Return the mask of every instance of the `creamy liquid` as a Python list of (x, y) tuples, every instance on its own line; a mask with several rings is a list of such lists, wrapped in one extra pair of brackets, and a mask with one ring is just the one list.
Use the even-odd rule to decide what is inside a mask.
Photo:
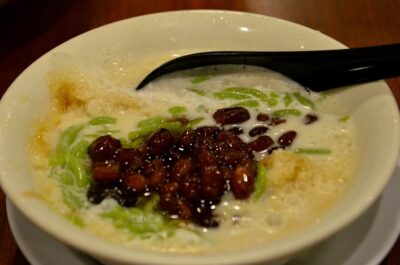
[[(190, 119), (200, 117), (205, 119), (196, 126), (215, 125), (212, 115), (216, 109), (230, 106), (239, 100), (221, 100), (211, 97), (212, 93), (228, 87), (249, 87), (258, 89), (266, 93), (276, 93), (279, 97), (278, 104), (272, 107), (262, 103), (258, 108), (248, 108), (252, 118), (239, 126), (245, 129), (241, 137), (246, 142), (252, 141), (247, 132), (256, 124), (262, 124), (254, 119), (258, 112), (269, 113), (275, 110), (287, 108), (281, 98), (287, 93), (299, 92), (313, 100), (317, 106), (314, 111), (294, 100), (289, 107), (300, 110), (303, 116), (309, 112), (318, 115), (318, 122), (305, 126), (301, 117), (286, 117), (287, 122), (270, 128), (268, 134), (275, 141), (284, 131), (295, 130), (298, 134), (290, 149), (276, 151), (271, 155), (262, 152), (256, 155), (267, 167), (267, 188), (265, 194), (257, 201), (247, 200), (243, 201), (235, 200), (231, 194), (226, 194), (215, 212), (222, 221), (217, 229), (193, 228), (199, 232), (194, 233), (184, 229), (179, 230), (175, 236), (161, 240), (154, 239), (142, 240), (122, 229), (115, 228), (109, 220), (99, 217), (99, 213), (115, 207), (116, 203), (113, 199), (105, 199), (102, 203), (74, 213), (86, 222), (85, 229), (118, 244), (141, 247), (163, 252), (180, 252), (191, 253), (214, 252), (241, 249), (272, 241), (317, 222), (339, 200), (351, 181), (356, 163), (357, 148), (352, 121), (343, 122), (338, 120), (347, 114), (333, 94), (325, 98), (316, 94), (310, 94), (297, 84), (276, 73), (261, 68), (237, 66), (222, 66), (175, 74), (155, 81), (139, 92), (128, 91), (111, 80), (99, 83), (81, 73), (65, 69), (53, 72), (50, 76), (50, 85), (55, 99), (53, 109), (40, 125), (30, 149), (33, 165), (36, 170), (36, 178), (41, 196), (50, 203), (63, 215), (69, 215), (69, 209), (64, 205), (58, 184), (48, 177), (49, 172), (48, 155), (54, 150), (60, 132), (70, 126), (84, 122), (96, 116), (107, 115), (116, 117), (118, 121), (114, 128), (119, 130), (115, 137), (126, 137), (127, 133), (135, 129), (135, 124), (141, 120), (154, 116), (168, 115), (168, 108), (175, 106), (184, 106), (186, 110), (185, 115)], [(296, 154), (292, 151), (298, 148), (322, 148), (331, 150), (329, 154), (318, 155)], [(193, 85), (192, 81), (199, 76), (209, 76), (208, 80)], [(201, 96), (190, 90), (208, 91), (206, 96)]]

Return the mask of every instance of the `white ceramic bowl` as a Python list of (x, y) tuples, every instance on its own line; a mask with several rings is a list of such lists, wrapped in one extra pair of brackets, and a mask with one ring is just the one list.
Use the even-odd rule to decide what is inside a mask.
[[(278, 241), (268, 247), (260, 246), (247, 251), (198, 256), (182, 255), (170, 255), (120, 247), (83, 232), (50, 209), (47, 204), (29, 195), (34, 189), (32, 178), (32, 171), (28, 164), (26, 148), (28, 139), (34, 125), (49, 107), (49, 92), (44, 78), (49, 70), (51, 56), (59, 51), (74, 54), (90, 54), (103, 53), (111, 48), (122, 54), (127, 53), (138, 61), (138, 78), (151, 68), (162, 62), (162, 55), (181, 54), (196, 51), (215, 50), (307, 50), (344, 48), (342, 44), (316, 31), (283, 20), (252, 14), (235, 12), (198, 10), (162, 13), (133, 18), (101, 27), (81, 35), (59, 46), (40, 58), (24, 71), (12, 84), (2, 99), (0, 109), (0, 177), (2, 188), (14, 205), (34, 223), (47, 232), (63, 242), (108, 264), (167, 264), (171, 265), (208, 264), (248, 264), (252, 263), (273, 264), (282, 263), (298, 253), (328, 237), (348, 224), (363, 212), (379, 195), (388, 181), (394, 169), (399, 149), (399, 118), (397, 106), (390, 90), (384, 82), (376, 82), (352, 87), (339, 92), (345, 105), (352, 114), (358, 130), (358, 136), (361, 143), (361, 161), (354, 182), (342, 200), (319, 223)], [(140, 62), (146, 62), (147, 68), (140, 69)]]

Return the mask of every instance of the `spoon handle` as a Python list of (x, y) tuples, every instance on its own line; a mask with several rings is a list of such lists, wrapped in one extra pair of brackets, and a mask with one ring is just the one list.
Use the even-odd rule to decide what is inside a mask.
[(164, 74), (180, 70), (190, 69), (203, 66), (225, 64), (238, 64), (258, 66), (268, 68), (287, 76), (309, 89), (315, 91), (322, 91), (338, 87), (383, 79), (400, 75), (400, 44), (386, 45), (360, 48), (314, 51), (285, 51), (281, 52), (237, 51), (225, 51), (207, 52), (192, 54), (176, 58), (162, 65), (149, 74), (139, 85), (136, 89), (139, 89), (152, 80)]

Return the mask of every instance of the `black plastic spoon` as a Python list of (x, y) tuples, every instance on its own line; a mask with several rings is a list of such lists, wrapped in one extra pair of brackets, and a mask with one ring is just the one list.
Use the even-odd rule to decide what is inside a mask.
[(279, 52), (245, 51), (221, 51), (205, 52), (186, 55), (169, 61), (163, 64), (154, 70), (143, 79), (139, 84), (136, 89), (141, 89), (152, 80), (165, 74), (181, 70), (190, 69), (204, 66), (226, 64), (233, 64), (250, 65), (264, 67), (280, 73), (296, 81), (308, 89), (319, 92), (343, 86), (368, 82), (400, 75), (400, 44), (392, 44), (390, 45), (376, 46), (370, 47), (332, 50), (310, 51), (289, 51)]

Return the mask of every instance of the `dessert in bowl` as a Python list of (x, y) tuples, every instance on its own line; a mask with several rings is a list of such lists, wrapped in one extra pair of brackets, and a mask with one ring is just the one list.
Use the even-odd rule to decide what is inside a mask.
[(34, 223), (63, 242), (107, 264), (232, 264), (255, 263), (278, 264), (333, 234), (359, 216), (378, 196), (389, 179), (394, 168), (399, 148), (399, 123), (397, 106), (389, 89), (382, 81), (344, 88), (322, 95), (309, 93), (297, 84), (276, 73), (253, 67), (220, 66), (173, 74), (154, 82), (138, 93), (132, 90), (146, 72), (172, 57), (194, 52), (213, 50), (307, 50), (344, 48), (341, 44), (320, 33), (289, 22), (252, 14), (222, 11), (181, 11), (137, 17), (105, 26), (79, 36), (52, 50), (29, 67), (11, 86), (2, 99), (1, 110), (1, 147), (4, 155), (0, 161), (2, 187), (14, 204)]

